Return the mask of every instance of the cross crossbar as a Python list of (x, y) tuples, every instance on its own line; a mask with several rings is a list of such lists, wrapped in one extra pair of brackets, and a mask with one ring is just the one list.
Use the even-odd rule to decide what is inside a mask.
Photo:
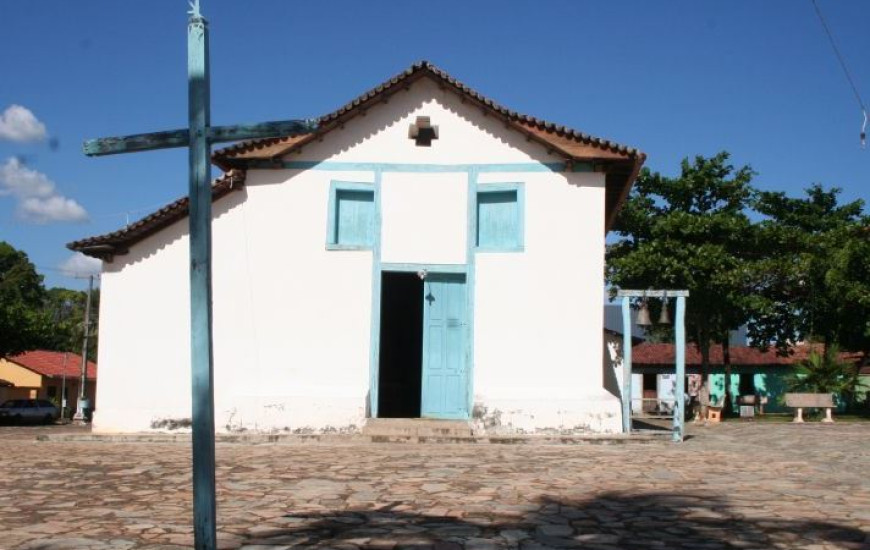
[[(190, 146), (190, 130), (185, 128), (175, 130), (114, 137), (98, 138), (85, 141), (83, 147), (84, 154), (92, 157), (115, 154)], [(260, 123), (225, 126), (216, 126), (207, 128), (207, 139), (209, 143), (214, 143), (313, 133), (320, 126), (316, 120), (285, 120)]]

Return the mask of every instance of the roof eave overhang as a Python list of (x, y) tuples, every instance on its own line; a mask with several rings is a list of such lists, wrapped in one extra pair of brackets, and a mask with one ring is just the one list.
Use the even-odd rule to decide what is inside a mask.
[[(113, 261), (115, 256), (127, 254), (130, 246), (160, 231), (164, 228), (187, 217), (189, 212), (189, 198), (186, 196), (121, 230), (111, 233), (79, 240), (66, 244), (68, 249), (108, 262)], [(231, 170), (212, 183), (212, 202), (216, 201), (234, 191), (241, 190), (244, 186), (247, 172)]]

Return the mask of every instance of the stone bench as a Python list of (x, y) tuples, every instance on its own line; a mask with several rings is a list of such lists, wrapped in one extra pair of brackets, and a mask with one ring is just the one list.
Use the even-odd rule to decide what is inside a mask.
[(803, 417), (803, 408), (825, 408), (825, 417), (821, 421), (827, 423), (833, 423), (832, 412), (832, 408), (835, 406), (833, 400), (833, 394), (827, 393), (785, 393), (785, 403), (787, 407), (796, 409), (795, 416), (793, 422), (799, 423), (804, 422)]

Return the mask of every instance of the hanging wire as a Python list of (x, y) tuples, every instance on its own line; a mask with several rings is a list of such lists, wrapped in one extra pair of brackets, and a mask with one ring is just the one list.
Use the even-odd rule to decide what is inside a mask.
[(862, 112), (863, 119), (860, 136), (862, 149), (866, 147), (866, 140), (867, 112), (864, 103), (849, 69), (835, 41), (832, 33), (817, 3), (817, 0), (811, 0), (813, 6), (820, 22), (827, 36), (842, 69), (860, 107)]

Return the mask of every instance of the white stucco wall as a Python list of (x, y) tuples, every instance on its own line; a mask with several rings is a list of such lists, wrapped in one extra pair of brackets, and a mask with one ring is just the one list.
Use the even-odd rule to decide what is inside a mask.
[(185, 273), (188, 259), (187, 242), (182, 224), (175, 224), (162, 232), (143, 241), (127, 255), (118, 257), (111, 263), (104, 262), (101, 280), (100, 321), (100, 335), (98, 351), (99, 376), (97, 386), (97, 407), (92, 421), (96, 431), (136, 431), (148, 428), (154, 418), (190, 418), (189, 347), (189, 283)]
[(467, 191), (467, 176), (463, 173), (385, 173), (382, 179), (381, 193), (382, 211), (382, 262), (398, 263), (465, 264), (467, 256)]
[[(317, 170), (250, 170), (244, 189), (214, 203), (214, 319), (216, 423), (218, 430), (350, 429), (364, 422), (369, 387), (372, 304), (372, 252), (325, 249), (330, 181), (375, 182), (374, 169), (332, 170), (328, 163), (432, 165), (544, 163), (562, 160), (425, 79), (354, 120), (284, 160), (323, 162)], [(620, 430), (618, 397), (604, 389), (601, 297), (604, 242), (604, 174), (544, 172), (480, 173), (479, 183), (521, 182), (525, 193), (525, 251), (508, 253), (480, 252), (474, 257), (473, 390), (477, 424), (493, 431)], [(138, 431), (166, 419), (189, 418), (190, 404), (187, 219), (133, 246), (130, 252), (105, 265), (101, 302), (100, 383), (95, 428), (104, 431)], [(461, 168), (434, 173), (396, 169), (381, 174), (382, 263), (466, 264), (468, 260), (468, 172)], [(415, 147), (407, 128), (421, 114), (439, 126), (439, 138), (429, 147)]]
[(604, 179), (602, 174), (544, 172), (532, 174), (481, 174), (479, 182), (523, 182), (525, 189), (525, 250), (521, 253), (478, 252), (476, 258), (475, 330), (474, 335), (475, 401), (485, 407), (487, 416), (496, 414), (505, 428), (527, 431), (589, 429), (597, 431), (619, 431), (619, 401), (604, 389), (601, 291), (604, 247)]
[[(251, 171), (244, 190), (215, 202), (213, 231), (214, 353), (216, 425), (219, 430), (236, 429), (297, 430), (359, 427), (364, 419), (368, 388), (372, 261), (370, 251), (326, 251), (327, 206), (331, 179), (371, 182), (371, 174), (285, 171)], [(99, 406), (94, 418), (95, 429), (106, 431), (135, 431), (149, 428), (162, 420), (190, 418), (188, 241), (186, 219), (134, 246), (132, 252), (106, 265), (102, 281)]]

